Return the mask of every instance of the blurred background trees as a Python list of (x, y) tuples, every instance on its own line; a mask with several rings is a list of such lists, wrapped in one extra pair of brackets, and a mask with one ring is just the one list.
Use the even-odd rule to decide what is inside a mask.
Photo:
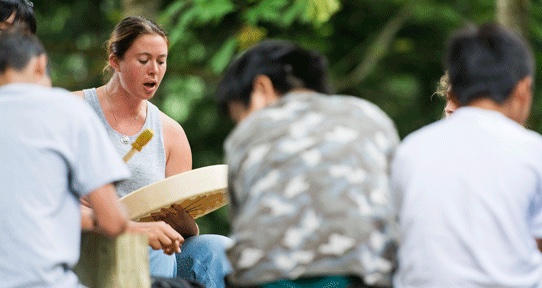
[[(437, 120), (442, 116), (443, 100), (432, 96), (437, 82), (443, 71), (442, 63), (447, 38), (452, 30), (470, 23), (476, 24), (488, 21), (499, 21), (517, 29), (527, 37), (535, 53), (538, 68), (542, 68), (542, 11), (541, 0), (277, 0), (47, 0), (35, 0), (34, 6), (38, 19), (38, 34), (51, 56), (54, 85), (73, 91), (103, 84), (102, 70), (107, 59), (104, 45), (114, 25), (124, 17), (130, 15), (144, 15), (162, 24), (169, 33), (171, 42), (168, 60), (168, 71), (159, 91), (152, 101), (183, 126), (191, 143), (195, 168), (223, 162), (222, 144), (224, 139), (234, 125), (218, 111), (212, 97), (221, 73), (233, 57), (248, 47), (266, 38), (276, 38), (292, 40), (307, 48), (319, 50), (328, 57), (333, 86), (336, 93), (359, 96), (375, 103), (393, 118), (402, 137), (419, 128)], [(198, 220), (202, 232), (228, 234), (227, 209), (222, 209)], [(529, 125), (531, 129), (542, 132), (542, 95), (536, 91), (533, 112)], [(540, 83), (540, 75), (535, 81)]]

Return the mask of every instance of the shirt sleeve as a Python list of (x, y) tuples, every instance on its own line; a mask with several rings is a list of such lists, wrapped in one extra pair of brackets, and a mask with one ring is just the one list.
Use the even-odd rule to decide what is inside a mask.
[[(542, 188), (540, 184), (539, 184), (538, 188), (532, 200), (529, 208), (530, 212), (530, 221), (531, 232), (534, 237), (538, 239), (542, 239)], [(540, 178), (542, 181), (542, 174)]]
[(130, 176), (130, 172), (111, 142), (103, 125), (95, 113), (82, 100), (77, 107), (78, 111), (75, 117), (78, 120), (73, 122), (76, 127), (72, 127), (74, 132), (72, 136), (73, 138), (72, 154), (74, 158), (70, 164), (70, 181), (72, 190), (80, 196), (86, 195), (98, 188), (104, 185), (126, 179)]

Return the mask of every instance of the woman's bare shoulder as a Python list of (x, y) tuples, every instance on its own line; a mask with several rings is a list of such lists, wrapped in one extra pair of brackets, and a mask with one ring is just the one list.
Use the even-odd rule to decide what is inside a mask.
[(192, 169), (192, 159), (190, 145), (184, 130), (180, 124), (176, 121), (162, 112), (161, 114), (164, 142), (167, 156), (166, 171), (166, 177)]

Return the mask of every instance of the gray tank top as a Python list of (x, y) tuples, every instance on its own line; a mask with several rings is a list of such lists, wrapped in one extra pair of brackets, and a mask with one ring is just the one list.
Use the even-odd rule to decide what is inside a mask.
[(153, 130), (154, 135), (147, 145), (145, 145), (141, 151), (136, 153), (127, 163), (132, 174), (130, 178), (117, 183), (117, 193), (119, 197), (126, 195), (140, 188), (165, 178), (165, 173), (166, 161), (160, 111), (156, 106), (149, 102), (147, 106), (147, 116), (144, 124), (141, 130), (135, 136), (129, 136), (130, 140), (128, 144), (122, 143), (120, 139), (123, 135), (118, 132), (111, 127), (106, 119), (98, 99), (98, 96), (95, 88), (83, 90), (84, 99), (92, 107), (104, 124), (110, 138), (119, 154), (123, 156), (132, 148), (131, 144), (144, 129), (149, 128)]

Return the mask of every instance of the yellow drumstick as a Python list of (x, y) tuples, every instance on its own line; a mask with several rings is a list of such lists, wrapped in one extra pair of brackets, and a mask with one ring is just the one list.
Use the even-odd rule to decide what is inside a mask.
[(130, 149), (122, 159), (126, 162), (137, 152), (142, 150), (143, 146), (144, 146), (150, 141), (153, 136), (153, 132), (151, 129), (147, 128), (147, 129), (143, 131), (131, 145), (132, 145), (131, 151)]

